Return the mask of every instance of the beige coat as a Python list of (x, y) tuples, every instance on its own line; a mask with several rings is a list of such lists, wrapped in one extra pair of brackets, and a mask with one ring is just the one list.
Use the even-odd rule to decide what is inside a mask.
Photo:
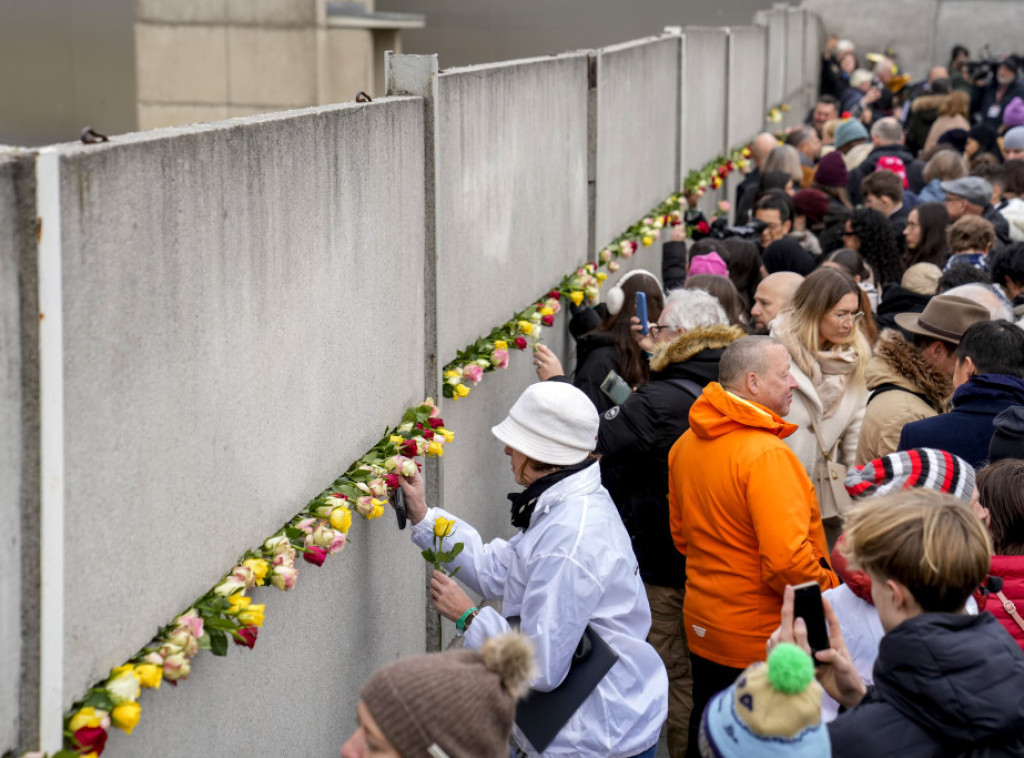
[(970, 130), (971, 124), (962, 116), (958, 114), (951, 116), (939, 116), (933, 123), (926, 138), (922, 152), (926, 154), (930, 149), (936, 145), (940, 137), (947, 131), (954, 129)]
[[(876, 344), (875, 352), (866, 369), (866, 382), (869, 392), (884, 384), (893, 384), (910, 391), (891, 390), (879, 394), (867, 405), (855, 458), (857, 466), (896, 451), (903, 426), (908, 423), (930, 417), (948, 410), (953, 387), (950, 379), (929, 364), (913, 346), (894, 330), (885, 330)], [(916, 395), (923, 395), (927, 401)]]

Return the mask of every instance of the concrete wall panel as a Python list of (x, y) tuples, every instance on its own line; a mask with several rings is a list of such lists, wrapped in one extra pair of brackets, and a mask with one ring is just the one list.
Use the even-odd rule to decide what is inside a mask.
[(751, 139), (762, 130), (766, 111), (766, 100), (765, 89), (766, 75), (765, 64), (767, 52), (767, 33), (763, 27), (735, 27), (730, 30), (729, 45), (728, 122), (726, 142), (729, 150)]
[(587, 259), (587, 55), (579, 54), (451, 70), (438, 76), (438, 121), (436, 133), (437, 178), (438, 288), (439, 357), (443, 364), (479, 335), (482, 326), (496, 326), (546, 292), (551, 285)]
[(683, 82), (682, 174), (684, 180), (688, 171), (698, 168), (725, 151), (727, 98), (722, 95), (728, 90), (727, 53), (727, 30), (723, 28), (685, 27)]
[[(65, 299), (67, 550), (66, 550), (66, 705), (209, 587), (244, 550), (268, 536), (380, 437), (384, 427), (423, 397), (423, 104), (414, 98), (354, 104), (136, 135), (102, 146), (69, 146), (61, 151)], [(317, 680), (349, 725), (361, 674), (423, 643), (420, 583), (389, 582), (382, 569), (380, 550), (392, 554), (388, 571), (419, 576), (421, 560), (415, 551), (390, 550), (388, 524), (356, 524), (352, 537), (359, 545), (324, 569), (334, 580), (324, 592), (299, 594), (301, 613), (281, 620), (287, 645), (275, 651), (271, 642), (257, 669), (286, 667), (299, 679), (323, 657), (352, 658), (353, 640), (375, 640), (360, 649), (360, 661)], [(219, 672), (215, 684), (189, 683), (184, 709), (205, 724), (227, 681)], [(308, 697), (279, 705), (296, 725), (304, 723), (318, 754), (337, 749), (327, 730), (309, 730)], [(279, 719), (246, 721), (233, 752), (264, 750)], [(182, 755), (207, 753), (208, 745), (191, 742), (184, 726), (178, 739)], [(395, 367), (397, 345), (414, 371)], [(339, 613), (337, 607), (365, 605), (364, 611)], [(211, 730), (197, 730), (194, 740), (211, 740)]]
[(678, 188), (677, 165), (680, 78), (680, 36), (667, 36), (602, 49), (597, 52), (597, 74), (595, 252), (599, 250)]
[(804, 31), (805, 15), (797, 9), (790, 8), (786, 10), (786, 53), (784, 99), (790, 102), (795, 108), (798, 104), (795, 95), (801, 91), (803, 85), (805, 72)]
[(786, 28), (786, 15), (784, 10), (775, 9), (757, 14), (757, 23), (763, 25), (767, 33), (766, 72), (766, 107), (774, 107), (783, 101), (786, 94), (786, 49), (787, 45)]
[[(1024, 3), (993, 0), (946, 1), (938, 3), (932, 53), (914, 72), (919, 79), (927, 75), (926, 66), (948, 64), (950, 51), (955, 44), (966, 45), (975, 59), (981, 59), (982, 49), (987, 44), (994, 57), (1021, 50), (1021, 31), (1024, 27)], [(902, 48), (902, 41), (898, 48)]]
[(0, 157), (0, 229), (5, 230), (0, 237), (0, 754), (17, 747), (19, 716), (19, 687), (22, 648), (21, 607), (21, 526), (23, 467), (25, 441), (22, 431), (22, 350), (19, 278), (21, 251), (19, 235), (15, 232), (20, 226), (18, 200), (22, 169), (17, 157)]

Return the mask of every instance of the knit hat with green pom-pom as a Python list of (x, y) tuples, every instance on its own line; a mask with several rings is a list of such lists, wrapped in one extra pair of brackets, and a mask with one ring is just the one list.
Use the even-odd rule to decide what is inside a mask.
[(822, 691), (815, 679), (813, 660), (796, 645), (781, 643), (774, 648), (766, 664), (758, 663), (748, 667), (731, 687), (715, 696), (706, 708), (702, 721), (700, 736), (700, 754), (706, 758), (750, 758), (754, 756), (785, 756), (792, 758), (799, 756), (826, 758), (831, 754), (827, 729), (821, 722), (821, 705)]

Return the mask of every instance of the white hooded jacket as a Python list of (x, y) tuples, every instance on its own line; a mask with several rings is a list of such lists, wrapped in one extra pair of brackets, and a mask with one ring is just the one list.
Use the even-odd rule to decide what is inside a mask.
[[(461, 568), (458, 578), (486, 599), (502, 601), (502, 614), (485, 606), (466, 631), (466, 646), (477, 650), (486, 639), (509, 631), (508, 617), (521, 616), (520, 630), (535, 643), (537, 675), (530, 686), (548, 692), (560, 684), (568, 672), (570, 661), (588, 623), (620, 658), (545, 751), (544, 756), (603, 756), (623, 758), (639, 754), (656, 744), (667, 713), (667, 675), (658, 653), (645, 641), (652, 617), (630, 540), (611, 499), (601, 482), (597, 463), (554, 484), (539, 497), (528, 528), (507, 540), (497, 539), (485, 544), (473, 526), (441, 509), (432, 507), (410, 533), (419, 548), (431, 547), (436, 516), (456, 519), (454, 531), (445, 540), (444, 550), (461, 541), (465, 548), (451, 565)], [(531, 756), (539, 755), (516, 727), (516, 741)]]

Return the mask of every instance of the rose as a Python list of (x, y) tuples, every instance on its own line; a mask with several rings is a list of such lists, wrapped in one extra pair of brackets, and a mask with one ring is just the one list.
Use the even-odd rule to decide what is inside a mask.
[(641, 238), (641, 241), (644, 247), (648, 247), (653, 243), (654, 239), (652, 236), (646, 235)]
[[(515, 347), (520, 350), (524, 350), (528, 344), (527, 340), (523, 336), (519, 336), (515, 338), (514, 343)], [(580, 300), (582, 300), (582, 293), (578, 293), (580, 294)]]
[(561, 309), (561, 305), (558, 299), (552, 298), (548, 298), (545, 302), (545, 307), (549, 308), (553, 314), (557, 314)]
[(398, 475), (392, 473), (384, 476), (383, 478), (389, 488), (395, 489), (400, 486), (399, 479)]
[(258, 628), (247, 626), (239, 629), (233, 632), (233, 641), (238, 645), (247, 647), (251, 649), (254, 648), (258, 634)]
[(265, 605), (261, 604), (252, 604), (240, 611), (237, 615), (239, 622), (244, 626), (253, 626), (258, 627), (262, 626), (264, 619), (264, 613)]
[(464, 371), (464, 376), (475, 384), (477, 384), (483, 379), (483, 369), (477, 364), (469, 364)]
[(372, 503), (373, 498), (370, 496), (364, 496), (357, 499), (355, 506), (357, 511), (364, 517), (368, 517), (368, 514), (372, 512), (373, 508)]
[(323, 522), (316, 529), (310, 539), (315, 546), (327, 548), (334, 541), (334, 531)]
[(503, 369), (507, 367), (509, 359), (509, 352), (505, 349), (496, 349), (491, 355), (491, 361), (496, 368)]
[(277, 552), (279, 547), (290, 544), (288, 539), (284, 534), (267, 539), (264, 543), (264, 547), (268, 550)]
[(112, 670), (111, 677), (106, 684), (105, 687), (112, 701), (116, 705), (135, 701), (139, 696), (141, 688), (139, 681), (134, 675), (134, 665), (129, 663)]
[(232, 575), (227, 578), (213, 590), (215, 594), (222, 597), (226, 597), (233, 594), (246, 587), (245, 582), (236, 578)]
[(298, 570), (292, 566), (275, 566), (273, 574), (271, 578), (271, 583), (280, 590), (287, 591), (293, 589), (296, 583), (298, 574)]
[(374, 498), (371, 499), (372, 509), (370, 513), (365, 515), (368, 520), (374, 520), (381, 517), (383, 515), (387, 501)]
[(438, 434), (441, 434), (445, 439), (446, 443), (449, 443), (453, 441), (455, 436), (454, 433), (447, 429), (442, 427), (437, 430)]
[(106, 711), (93, 708), (94, 707), (83, 707), (76, 712), (69, 722), (68, 729), (74, 733), (84, 728), (95, 728), (106, 729), (109, 725), (108, 715)]
[(180, 627), (184, 626), (189, 630), (194, 637), (198, 638), (202, 636), (204, 632), (204, 622), (195, 609), (191, 609), (176, 619), (176, 624)]
[(431, 429), (436, 429), (444, 424), (443, 420), (438, 416), (429, 418), (427, 422)]
[(507, 350), (508, 346), (507, 341), (503, 340), (495, 340), (493, 344), (495, 350)]
[(607, 274), (604, 272), (599, 272), (595, 275), (599, 283), (603, 284), (604, 282), (607, 278)]
[(286, 566), (290, 567), (294, 566), (296, 555), (295, 550), (288, 542), (284, 547), (280, 548), (276, 553), (273, 560), (273, 567)]
[(249, 566), (241, 565), (234, 568), (231, 575), (234, 579), (242, 583), (247, 588), (252, 588), (255, 584), (255, 573)]
[(163, 662), (163, 675), (166, 680), (173, 683), (187, 678), (190, 673), (190, 664), (187, 658), (180, 653), (166, 657)]
[(519, 331), (523, 334), (528, 335), (533, 331), (534, 325), (529, 321), (525, 320), (521, 320), (517, 322), (517, 327)]
[(418, 470), (415, 464), (411, 459), (401, 455), (397, 455), (386, 459), (384, 465), (386, 470), (391, 471), (396, 471), (405, 476), (413, 476)]
[(351, 526), (352, 516), (350, 509), (345, 506), (338, 506), (331, 511), (329, 521), (332, 528), (342, 533), (347, 533)]
[(316, 566), (322, 566), (326, 558), (327, 554), (325, 549), (317, 547), (309, 547), (303, 554), (303, 559), (308, 562)]
[(180, 652), (189, 658), (193, 657), (198, 651), (198, 643), (196, 639), (186, 627), (178, 627), (168, 639), (164, 647), (170, 652)]
[(162, 679), (162, 666), (151, 663), (143, 663), (136, 666), (133, 673), (136, 678), (142, 687), (153, 689), (159, 689)]
[(583, 292), (578, 290), (573, 290), (575, 291), (570, 292), (569, 297), (574, 305), (579, 306), (582, 302), (584, 297)]
[(405, 440), (399, 448), (400, 454), (409, 457), (415, 456), (417, 453), (417, 446), (415, 440)]
[(608, 265), (609, 270), (613, 273), (618, 271), (621, 265), (616, 261), (611, 261)]
[(413, 422), (406, 422), (397, 427), (396, 431), (401, 434), (406, 434), (410, 432), (413, 428)]
[(111, 713), (111, 718), (114, 725), (126, 733), (130, 734), (139, 721), (141, 713), (141, 707), (138, 703), (132, 702), (128, 702), (116, 706)]
[(599, 297), (599, 292), (597, 286), (590, 285), (584, 289), (584, 294), (588, 300), (593, 300)]
[(455, 389), (455, 398), (465, 397), (469, 394), (470, 390), (466, 385), (460, 384)]
[(337, 553), (344, 549), (347, 543), (347, 538), (346, 534), (339, 532), (335, 532), (332, 541), (327, 547), (328, 553), (332, 555)]
[(73, 731), (73, 740), (80, 753), (84, 755), (93, 754), (97, 756), (103, 752), (107, 738), (107, 730), (97, 727), (84, 727)]
[(727, 200), (723, 200), (718, 203), (719, 210), (725, 213), (729, 212), (731, 209), (731, 203)]
[(453, 519), (449, 519), (442, 516), (437, 516), (435, 519), (433, 531), (435, 536), (441, 538), (449, 536), (453, 531), (456, 521)]
[(311, 534), (318, 520), (314, 518), (306, 518), (299, 521), (294, 527), (308, 534)]
[(706, 221), (702, 220), (697, 225), (697, 231), (703, 234), (707, 234), (709, 231), (709, 226)]

